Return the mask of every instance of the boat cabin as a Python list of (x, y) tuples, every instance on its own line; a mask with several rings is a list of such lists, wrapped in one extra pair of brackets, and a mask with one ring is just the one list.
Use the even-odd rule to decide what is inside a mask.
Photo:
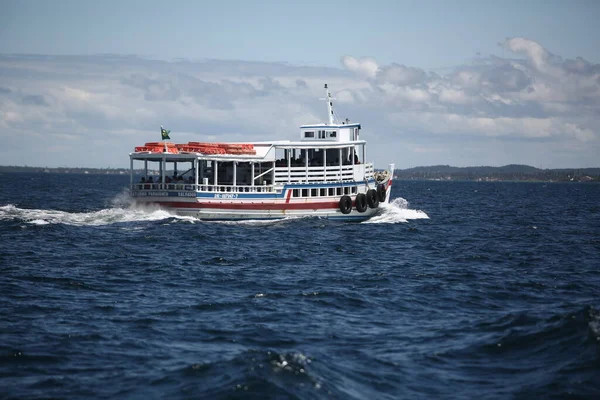
[[(245, 143), (211, 143), (191, 142), (184, 144), (164, 142), (148, 143), (144, 146), (136, 147), (135, 152), (130, 154), (132, 196), (188, 196), (195, 196), (196, 192), (225, 193), (281, 193), (285, 185), (296, 185), (300, 188), (312, 185), (341, 186), (354, 182), (365, 182), (373, 179), (374, 173), (373, 163), (366, 163), (366, 142), (360, 139), (360, 123), (336, 122), (331, 96), (325, 84), (329, 123), (300, 126), (300, 140)], [(134, 172), (142, 174), (143, 181), (134, 178)], [(140, 168), (139, 162), (143, 162), (143, 169)], [(143, 194), (150, 189), (152, 194)], [(168, 191), (178, 191), (174, 195)]]

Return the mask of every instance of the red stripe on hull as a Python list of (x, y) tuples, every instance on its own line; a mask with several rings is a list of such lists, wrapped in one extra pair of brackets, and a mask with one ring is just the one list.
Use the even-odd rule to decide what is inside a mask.
[(238, 203), (211, 203), (189, 202), (152, 202), (164, 207), (173, 208), (185, 208), (208, 209), (246, 210), (306, 210), (329, 209), (338, 209), (338, 202), (303, 203)]

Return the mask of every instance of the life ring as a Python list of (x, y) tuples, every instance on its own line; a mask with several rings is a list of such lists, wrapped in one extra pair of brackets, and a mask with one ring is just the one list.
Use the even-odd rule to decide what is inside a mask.
[(356, 208), (358, 212), (362, 213), (366, 211), (368, 207), (367, 202), (367, 198), (365, 194), (361, 193), (356, 196), (355, 202)]
[(369, 189), (366, 194), (367, 202), (368, 206), (371, 208), (377, 208), (379, 204), (379, 200), (377, 192), (375, 189)]
[(349, 214), (352, 210), (352, 200), (349, 195), (346, 195), (342, 196), (339, 202), (339, 208), (343, 215), (344, 214)]
[(378, 198), (380, 202), (385, 202), (386, 198), (386, 188), (384, 184), (379, 184), (377, 187), (377, 192)]

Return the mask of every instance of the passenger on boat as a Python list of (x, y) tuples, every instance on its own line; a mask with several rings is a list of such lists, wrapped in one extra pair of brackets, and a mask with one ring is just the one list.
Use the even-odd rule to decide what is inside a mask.
[(360, 162), (357, 154), (355, 152), (354, 157), (354, 164), (360, 164)]

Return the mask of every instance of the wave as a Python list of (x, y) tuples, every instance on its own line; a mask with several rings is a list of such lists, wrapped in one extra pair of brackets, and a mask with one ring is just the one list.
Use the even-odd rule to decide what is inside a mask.
[(62, 224), (76, 226), (100, 226), (126, 222), (155, 221), (172, 218), (186, 220), (196, 220), (193, 218), (176, 216), (160, 209), (120, 208), (110, 208), (97, 211), (87, 212), (70, 212), (55, 210), (33, 209), (23, 209), (10, 204), (4, 206), (0, 206), (0, 221), (21, 221), (28, 224), (37, 225)]
[(588, 319), (589, 317), (588, 325), (590, 330), (592, 334), (596, 339), (598, 341), (600, 341), (600, 311), (596, 310), (597, 309), (590, 308), (588, 312)]
[[(299, 398), (306, 397), (313, 398), (319, 394), (325, 395), (330, 386), (320, 374), (319, 368), (312, 368), (313, 358), (300, 352), (259, 351), (250, 349), (229, 357), (219, 360), (195, 363), (182, 369), (170, 372), (171, 378), (185, 379), (187, 383), (201, 385), (207, 397), (216, 398), (226, 397), (257, 398), (271, 397), (278, 398)], [(175, 388), (174, 395), (179, 390)]]
[(305, 220), (311, 220), (318, 219), (318, 217), (310, 217), (291, 216), (282, 218), (274, 219), (255, 219), (233, 220), (206, 220), (198, 219), (196, 220), (211, 224), (228, 225), (247, 225), (251, 226), (280, 225), (286, 224), (292, 221)]
[[(396, 198), (388, 204), (380, 203), (378, 212), (372, 217), (361, 223), (372, 224), (384, 224), (405, 223), (409, 220), (422, 219), (429, 219), (429, 216), (423, 211), (408, 208), (409, 202), (402, 198)], [(280, 219), (270, 220), (252, 220), (230, 221), (205, 221), (219, 224), (232, 225), (263, 225), (286, 224), (295, 221), (319, 220), (319, 217), (307, 216), (298, 217), (294, 216)]]
[(409, 207), (409, 202), (403, 198), (399, 197), (394, 199), (388, 204), (380, 204), (380, 212), (376, 215), (362, 223), (404, 223), (409, 221), (407, 220), (422, 219), (429, 219), (429, 217), (424, 211), (407, 208)]
[[(0, 206), (0, 221), (8, 221), (13, 220), (20, 221), (33, 225), (39, 225), (60, 224), (76, 226), (100, 226), (118, 223), (134, 222), (157, 221), (168, 219), (172, 219), (190, 222), (207, 222), (191, 216), (178, 216), (156, 206), (144, 206), (133, 203), (126, 193), (122, 193), (114, 197), (111, 202), (112, 207), (96, 211), (86, 212), (70, 212), (57, 210), (35, 209), (23, 209), (11, 204)], [(422, 211), (408, 208), (408, 201), (402, 198), (397, 198), (388, 204), (381, 204), (377, 214), (363, 223), (393, 223), (406, 222), (413, 219), (429, 219), (428, 215)], [(222, 224), (266, 225), (285, 224), (295, 220), (310, 220), (314, 217), (289, 217), (284, 219), (274, 220), (215, 221)]]
[[(409, 209), (409, 202), (405, 199), (400, 197), (394, 199), (388, 204), (380, 203), (378, 212), (372, 217), (361, 223), (372, 224), (384, 224), (405, 223), (409, 220), (422, 219), (429, 219), (429, 217), (424, 211), (412, 209)], [(237, 225), (241, 224), (254, 225), (262, 225), (285, 224), (295, 221), (319, 220), (319, 217), (307, 216), (300, 217), (294, 216), (280, 219), (270, 220), (252, 220), (230, 221), (204, 221), (215, 223), (229, 225)]]

